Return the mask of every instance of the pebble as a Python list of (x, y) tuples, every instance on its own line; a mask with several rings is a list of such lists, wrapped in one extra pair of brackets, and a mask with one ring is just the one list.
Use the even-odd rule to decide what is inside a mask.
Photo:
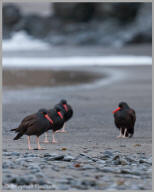
[(11, 152), (11, 156), (20, 156), (20, 153), (18, 152)]
[(47, 153), (46, 153), (42, 156), (45, 157), (51, 157), (51, 154)]
[(63, 160), (64, 159), (64, 155), (56, 155), (52, 156), (46, 157), (44, 158), (48, 161), (60, 160)]
[(6, 161), (2, 163), (2, 168), (5, 169), (9, 168), (14, 169), (15, 167), (14, 163), (10, 161)]
[(122, 168), (120, 172), (123, 174), (130, 174), (139, 176), (142, 175), (142, 172), (137, 170), (123, 169)]
[(38, 157), (38, 154), (26, 153), (22, 156), (25, 157)]
[(128, 161), (124, 159), (121, 159), (120, 162), (121, 165), (128, 165)]
[(107, 162), (104, 160), (98, 160), (97, 163), (100, 164), (105, 164)]
[(110, 151), (104, 151), (103, 154), (109, 157), (112, 157), (113, 155), (114, 154)]
[(89, 186), (93, 187), (97, 185), (96, 180), (84, 179), (86, 180), (82, 180), (81, 183), (81, 185)]
[(148, 160), (141, 159), (140, 158), (139, 163), (145, 163), (149, 165), (152, 165), (152, 162), (146, 161)]
[(113, 158), (113, 160), (120, 160), (120, 156), (119, 155), (115, 155)]
[(86, 164), (88, 165), (86, 165), (82, 166), (82, 170), (94, 169), (93, 168), (95, 167), (91, 165)]
[(75, 159), (75, 158), (69, 155), (68, 155), (64, 156), (63, 162), (64, 161), (68, 161), (69, 162)]

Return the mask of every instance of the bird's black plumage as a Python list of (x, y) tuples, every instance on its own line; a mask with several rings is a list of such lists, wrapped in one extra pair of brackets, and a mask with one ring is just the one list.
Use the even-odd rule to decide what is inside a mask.
[(57, 107), (63, 112), (64, 116), (64, 120), (65, 122), (72, 118), (73, 114), (73, 110), (71, 106), (71, 105), (68, 104), (66, 100), (62, 99), (56, 106), (55, 104), (55, 109)]
[(54, 132), (62, 128), (64, 124), (64, 114), (62, 110), (61, 112), (61, 109), (57, 106), (56, 108), (48, 110), (48, 114), (51, 119), (52, 119), (53, 123), (51, 127), (51, 128)]
[(127, 129), (126, 134), (125, 136), (128, 137), (132, 137), (134, 133), (134, 127), (136, 119), (136, 114), (134, 109), (130, 108), (126, 102), (121, 102), (120, 104), (119, 102), (119, 107), (114, 112), (113, 110), (114, 116), (114, 120), (115, 124), (118, 129), (121, 129), (122, 134), (124, 134), (125, 130), (126, 129)]
[(48, 120), (44, 117), (47, 112), (49, 112), (45, 109), (40, 109), (37, 113), (33, 114), (32, 114), (28, 116), (23, 119), (18, 127), (19, 128), (11, 129), (11, 131), (14, 131), (18, 133), (14, 139), (15, 140), (17, 140), (24, 135), (28, 135), (29, 136), (34, 135), (38, 136), (38, 137), (49, 129), (51, 128), (51, 126)]

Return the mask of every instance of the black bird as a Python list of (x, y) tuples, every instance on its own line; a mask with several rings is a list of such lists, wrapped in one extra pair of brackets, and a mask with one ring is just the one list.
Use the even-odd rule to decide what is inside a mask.
[(32, 149), (30, 142), (30, 136), (35, 135), (36, 135), (37, 141), (37, 145), (38, 149), (42, 149), (39, 143), (39, 136), (41, 135), (48, 130), (51, 129), (51, 125), (48, 119), (45, 118), (45, 114), (46, 116), (48, 112), (46, 109), (40, 109), (37, 113), (33, 114), (32, 114), (28, 116), (23, 119), (18, 127), (19, 128), (12, 129), (10, 130), (18, 133), (14, 139), (15, 140), (17, 140), (24, 135), (27, 135), (28, 137), (28, 146), (29, 150)]
[(121, 137), (125, 138), (128, 137), (132, 137), (134, 133), (134, 127), (136, 119), (136, 114), (134, 109), (130, 108), (126, 102), (120, 102), (118, 108), (112, 112), (114, 115), (114, 121), (116, 126), (120, 131), (120, 136), (119, 134), (118, 138)]
[[(57, 106), (53, 109), (48, 110), (48, 115), (47, 119), (50, 121), (51, 127), (50, 129), (52, 129), (52, 143), (57, 143), (57, 141), (55, 139), (55, 133), (56, 131), (61, 129), (63, 127), (64, 123), (64, 115), (63, 110), (62, 112), (59, 106)], [(47, 143), (49, 143), (47, 136), (48, 136), (46, 131), (45, 135), (45, 139), (44, 142)]]
[[(68, 104), (66, 100), (62, 99), (59, 103), (60, 104), (55, 105), (55, 107), (58, 106), (60, 106), (58, 107), (62, 110), (60, 111), (63, 111), (64, 115), (64, 123), (65, 121), (66, 122), (72, 118), (73, 114), (73, 110), (71, 106), (71, 105)], [(64, 125), (61, 131), (58, 132), (67, 132), (65, 130), (65, 122), (64, 124)]]

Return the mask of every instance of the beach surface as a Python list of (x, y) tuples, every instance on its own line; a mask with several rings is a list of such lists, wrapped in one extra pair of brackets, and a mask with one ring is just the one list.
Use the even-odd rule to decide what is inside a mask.
[[(29, 184), (38, 184), (37, 188), (50, 189), (68, 190), (73, 188), (78, 190), (87, 189), (151, 189), (152, 185), (151, 175), (152, 171), (151, 163), (152, 159), (152, 66), (110, 66), (70, 67), (50, 69), (52, 73), (59, 71), (66, 71), (64, 76), (68, 75), (68, 78), (72, 78), (71, 73), (77, 74), (73, 83), (69, 84), (69, 79), (64, 83), (65, 78), (60, 78), (62, 72), (57, 73), (57, 77), (53, 79), (59, 79), (58, 84), (53, 80), (51, 84), (42, 83), (41, 77), (38, 86), (30, 82), (27, 86), (19, 83), (18, 77), (11, 85), (8, 76), (3, 89), (3, 183), (4, 189), (15, 189), (20, 186), (27, 190)], [(10, 131), (10, 129), (17, 127), (23, 118), (28, 115), (37, 111), (41, 108), (51, 108), (62, 99), (67, 99), (73, 108), (74, 112), (74, 116), (66, 125), (66, 129), (67, 133), (56, 133), (57, 144), (47, 144), (43, 143), (44, 135), (40, 136), (41, 146), (46, 148), (46, 150), (35, 150), (29, 151), (28, 149), (26, 136), (23, 136), (20, 140), (14, 141), (15, 133)], [(119, 134), (119, 130), (115, 128), (112, 111), (117, 107), (120, 101), (126, 101), (136, 112), (136, 117), (135, 132), (133, 138), (116, 138)], [(32, 147), (36, 148), (36, 137), (31, 137)], [(88, 73), (89, 80), (84, 81), (84, 74)], [(52, 133), (49, 131), (48, 137), (50, 142)], [(11, 73), (17, 74), (19, 70), (15, 69)], [(37, 182), (41, 176), (43, 183)], [(13, 53), (4, 53), (5, 57)], [(124, 171), (116, 172), (116, 168), (120, 170), (124, 169)], [(26, 72), (21, 75), (26, 74), (25, 79), (29, 76)], [(17, 179), (11, 180), (8, 175)], [(22, 181), (17, 178), (25, 177)], [(53, 159), (57, 155), (60, 159)], [(128, 158), (135, 159), (129, 162)], [(136, 169), (137, 173), (131, 174)], [(102, 157), (107, 153), (108, 157)], [(31, 186), (32, 190), (37, 186)], [(46, 75), (44, 71), (42, 78)], [(119, 164), (116, 162), (119, 157)], [(39, 81), (38, 76), (35, 81)], [(47, 78), (51, 78), (49, 74)], [(27, 179), (36, 176), (32, 179)]]

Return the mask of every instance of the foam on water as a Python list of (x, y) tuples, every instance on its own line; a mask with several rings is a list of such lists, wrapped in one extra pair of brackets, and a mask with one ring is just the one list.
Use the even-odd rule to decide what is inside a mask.
[(56, 58), (58, 57), (50, 58), (37, 58), (15, 57), (7, 58), (3, 57), (2, 61), (3, 65), (3, 67), (9, 68), (10, 67), (29, 68), (47, 68), (54, 67), (81, 66), (126, 66), (130, 65), (133, 66), (140, 65), (138, 66), (145, 65), (152, 65), (152, 58), (148, 56), (102, 56), (100, 57), (66, 57)]
[[(38, 57), (18, 57), (14, 56), (10, 58), (11, 57), (3, 57), (3, 67), (8, 67), (8, 68), (12, 67), (23, 68), (40, 68), (57, 67), (78, 66), (121, 66), (132, 65), (130, 66), (137, 65), (152, 65), (152, 57), (148, 56), (136, 56), (132, 55), (114, 56), (83, 56), (55, 57), (45, 58), (39, 57), (39, 55), (36, 56)], [(45, 50), (50, 50), (51, 46), (48, 44), (42, 41), (33, 38), (28, 35), (23, 31), (19, 32), (18, 32), (13, 35), (12, 39), (7, 40), (3, 40), (2, 46), (2, 50), (5, 51), (23, 51), (21, 50), (27, 51), (32, 50), (30, 51)]]
[(48, 44), (44, 42), (33, 38), (28, 35), (27, 34), (26, 32), (22, 31), (18, 32), (14, 33), (14, 34), (11, 39), (7, 40), (3, 40), (2, 45), (2, 50), (5, 51), (12, 51), (29, 50), (45, 50), (49, 48), (49, 45)]

